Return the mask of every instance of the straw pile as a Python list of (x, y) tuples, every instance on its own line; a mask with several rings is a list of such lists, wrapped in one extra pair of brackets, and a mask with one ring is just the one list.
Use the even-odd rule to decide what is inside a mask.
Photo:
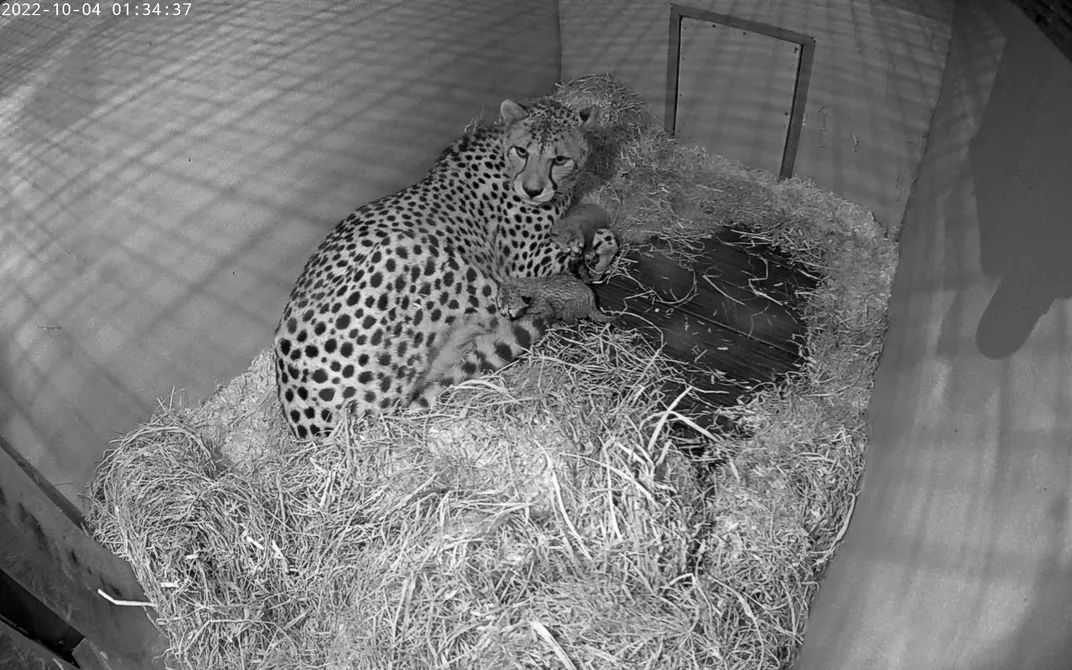
[[(825, 278), (808, 300), (809, 356), (800, 372), (727, 411), (749, 434), (727, 437), (687, 428), (691, 422), (660, 389), (677, 368), (635, 332), (590, 324), (554, 331), (519, 365), (459, 387), (433, 412), (353, 421), (321, 444), (297, 445), (289, 437), (278, 414), (268, 351), (245, 373), (200, 407), (163, 406), (150, 422), (120, 440), (101, 466), (93, 486), (91, 520), (97, 538), (133, 565), (171, 645), (171, 666), (200, 670), (338, 668), (785, 668), (792, 660), (805, 624), (809, 599), (850, 515), (865, 446), (864, 412), (882, 340), (896, 250), (867, 212), (800, 181), (783, 182), (670, 140), (654, 127), (640, 99), (611, 76), (570, 81), (555, 94), (569, 105), (598, 103), (607, 123), (587, 199), (609, 207), (624, 238), (635, 243), (656, 232), (681, 244), (726, 224), (776, 245)], [(681, 447), (705, 447), (700, 459), (682, 456)]]

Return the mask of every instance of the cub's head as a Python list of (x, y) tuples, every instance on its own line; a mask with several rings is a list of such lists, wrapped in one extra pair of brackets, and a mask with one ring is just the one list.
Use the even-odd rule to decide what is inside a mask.
[(576, 112), (548, 98), (541, 98), (521, 104), (509, 99), (500, 104), (501, 122), (504, 126), (502, 147), (506, 164), (507, 177), (515, 194), (525, 203), (539, 205), (552, 200), (556, 194), (569, 193), (588, 157), (589, 148), (585, 133), (596, 125), (597, 115), (595, 105)]
[(498, 300), (498, 312), (512, 319), (518, 318), (526, 312), (532, 303), (532, 298), (522, 291), (521, 287), (508, 281), (505, 281), (499, 285)]

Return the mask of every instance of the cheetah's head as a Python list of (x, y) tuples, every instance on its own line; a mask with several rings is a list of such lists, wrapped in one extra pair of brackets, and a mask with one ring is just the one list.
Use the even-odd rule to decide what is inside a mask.
[(588, 157), (589, 147), (586, 132), (595, 126), (597, 119), (597, 109), (594, 105), (578, 112), (547, 98), (543, 98), (523, 104), (507, 99), (501, 105), (501, 120), (504, 125), (503, 148), (508, 178), (515, 194), (526, 204), (540, 205), (552, 200), (556, 195), (569, 193)]

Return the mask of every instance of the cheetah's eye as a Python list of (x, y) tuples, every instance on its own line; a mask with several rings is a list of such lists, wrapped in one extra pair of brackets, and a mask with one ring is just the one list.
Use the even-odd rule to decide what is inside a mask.
[(553, 162), (554, 166), (562, 166), (568, 163), (571, 159), (566, 156), (559, 155), (559, 156), (554, 157)]
[(527, 158), (528, 154), (527, 150), (519, 146), (515, 146), (511, 149), (515, 154), (515, 155), (522, 159)]

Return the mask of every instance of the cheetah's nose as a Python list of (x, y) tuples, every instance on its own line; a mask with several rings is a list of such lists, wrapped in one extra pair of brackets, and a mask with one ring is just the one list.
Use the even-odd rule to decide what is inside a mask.
[(534, 199), (541, 195), (543, 191), (541, 188), (531, 188), (527, 185), (522, 187), (524, 191), (529, 197)]

